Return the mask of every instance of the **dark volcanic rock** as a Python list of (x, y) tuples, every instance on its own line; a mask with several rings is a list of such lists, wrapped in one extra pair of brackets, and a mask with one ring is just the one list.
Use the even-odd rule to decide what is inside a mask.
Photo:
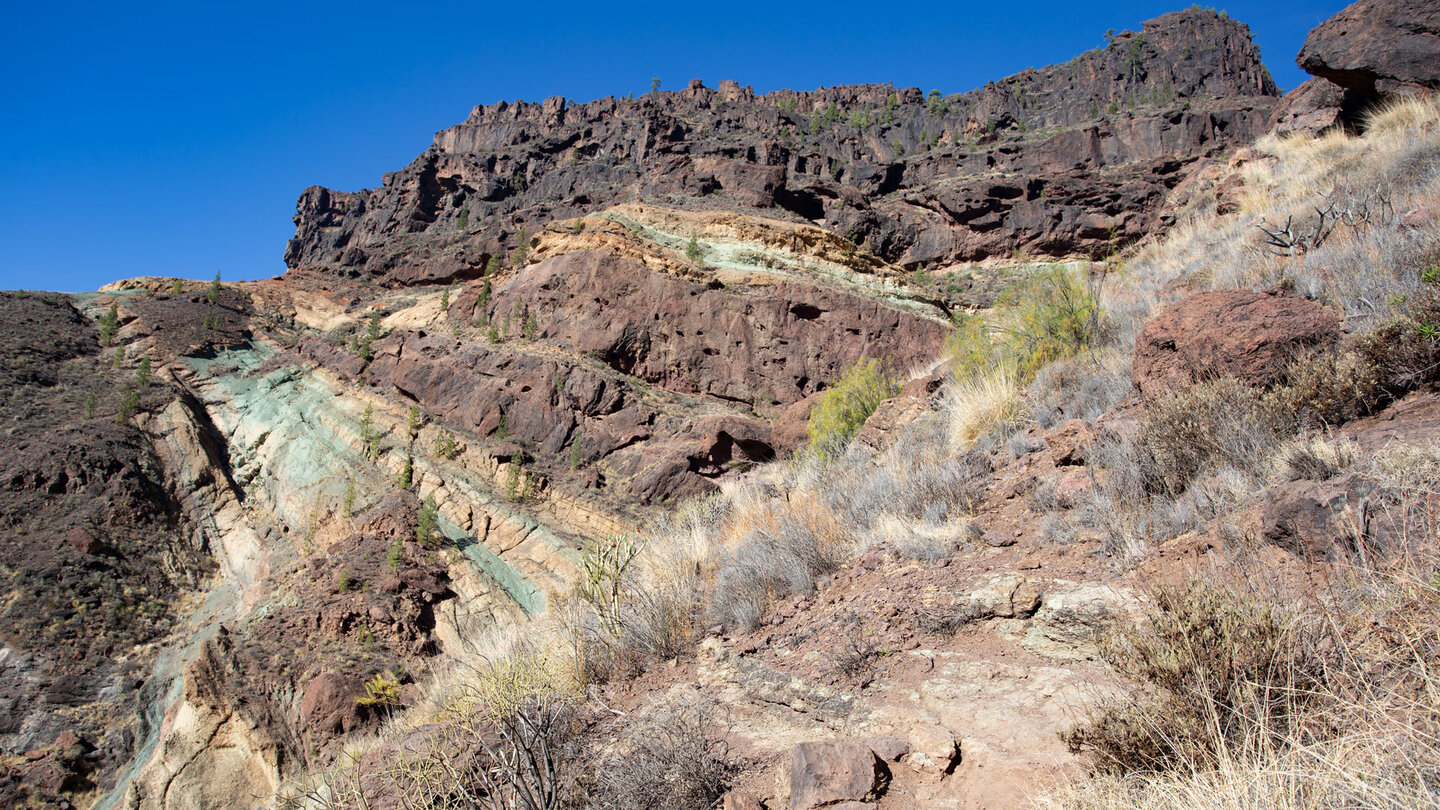
[(1110, 251), (1151, 231), (1166, 190), (1177, 184), (1195, 159), (1261, 134), (1277, 93), (1245, 26), (1197, 8), (1160, 17), (1062, 65), (1020, 73), (969, 93), (947, 96), (877, 84), (759, 95), (734, 83), (573, 105), (563, 99), (476, 107), (465, 122), (437, 134), (430, 149), (377, 188), (351, 194), (315, 187), (301, 194), (285, 259), (290, 268), (312, 267), (344, 277), (379, 277), (392, 286), (472, 278), (545, 224), (640, 197), (680, 206), (745, 210), (783, 209), (861, 242), (885, 260), (911, 265), (1007, 255), (1017, 249), (1056, 256)]
[(1440, 87), (1440, 6), (1426, 0), (1359, 0), (1310, 31), (1296, 61), (1302, 69), (1343, 89), (1345, 114), (1352, 122), (1386, 96), (1415, 89)]
[(1286, 94), (1275, 108), (1271, 122), (1271, 131), (1282, 135), (1289, 134), (1316, 135), (1344, 122), (1344, 90), (1327, 79), (1313, 78)]
[(1155, 395), (1207, 379), (1228, 376), (1256, 386), (1269, 385), (1279, 379), (1289, 361), (1304, 349), (1333, 343), (1339, 332), (1339, 317), (1331, 310), (1299, 296), (1280, 293), (1231, 290), (1197, 293), (1163, 309), (1155, 318), (1145, 324), (1136, 340), (1132, 378), (1145, 395)]

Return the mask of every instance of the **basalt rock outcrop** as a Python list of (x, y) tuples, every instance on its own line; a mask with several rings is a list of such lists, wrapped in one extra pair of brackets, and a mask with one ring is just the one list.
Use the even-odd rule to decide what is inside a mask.
[(1407, 0), (1359, 0), (1311, 30), (1295, 60), (1300, 67), (1314, 77), (1288, 93), (1276, 110), (1271, 124), (1279, 134), (1298, 133), (1312, 134), (1337, 126), (1362, 128), (1366, 115), (1391, 97), (1440, 88), (1440, 10), (1431, 3)]
[(1053, 256), (1108, 253), (1152, 231), (1166, 191), (1181, 181), (1196, 159), (1261, 134), (1278, 94), (1244, 25), (1197, 8), (1162, 16), (1062, 65), (1026, 71), (965, 94), (948, 95), (874, 84), (758, 94), (729, 80), (710, 90), (694, 80), (686, 90), (576, 104), (562, 98), (476, 107), (464, 122), (437, 134), (431, 147), (403, 170), (386, 175), (380, 187), (354, 193), (313, 187), (300, 196), (286, 265), (399, 285), (477, 278), (492, 261), (506, 259), (549, 220), (581, 215), (634, 199), (695, 208), (785, 212), (843, 235), (887, 261), (909, 267), (1009, 255), (1017, 250)]

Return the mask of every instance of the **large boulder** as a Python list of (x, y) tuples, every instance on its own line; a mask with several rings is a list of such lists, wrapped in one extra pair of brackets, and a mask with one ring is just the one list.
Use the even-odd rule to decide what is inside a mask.
[(1265, 292), (1231, 290), (1197, 293), (1167, 307), (1143, 327), (1136, 341), (1132, 373), (1133, 381), (1147, 397), (1208, 379), (1231, 377), (1261, 388), (1277, 382), (1289, 361), (1303, 351), (1333, 343), (1339, 335), (1339, 317), (1331, 310), (1307, 299), (1273, 290)]
[(1440, 88), (1440, 6), (1427, 0), (1361, 0), (1347, 7), (1311, 31), (1296, 59), (1301, 68), (1336, 85), (1344, 90), (1346, 115), (1353, 119), (1387, 96), (1420, 88)]
[(1311, 78), (1286, 94), (1276, 106), (1271, 119), (1271, 132), (1282, 135), (1316, 135), (1343, 123), (1344, 92), (1339, 86), (1324, 78)]
[(809, 810), (852, 802), (873, 801), (883, 795), (893, 777), (885, 761), (865, 743), (848, 741), (804, 742), (793, 749), (790, 766), (790, 805), (793, 810)]

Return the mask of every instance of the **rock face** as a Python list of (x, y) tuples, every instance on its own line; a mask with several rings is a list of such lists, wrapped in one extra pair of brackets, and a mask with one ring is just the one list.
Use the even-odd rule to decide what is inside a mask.
[(1391, 96), (1440, 86), (1440, 9), (1422, 0), (1359, 0), (1313, 29), (1296, 57), (1297, 65), (1318, 79), (1308, 81), (1286, 95), (1272, 122), (1279, 133), (1297, 132), (1311, 134), (1338, 124), (1353, 127), (1363, 126), (1365, 114)]
[(1361, 0), (1346, 8), (1311, 31), (1296, 59), (1300, 67), (1313, 75), (1324, 78), (1343, 88), (1352, 103), (1362, 103), (1399, 90), (1405, 85), (1440, 87), (1440, 8), (1422, 0)]
[(1332, 343), (1339, 335), (1339, 317), (1331, 310), (1302, 297), (1276, 292), (1229, 291), (1196, 293), (1164, 309), (1142, 328), (1135, 345), (1132, 378), (1143, 394), (1152, 397), (1194, 382), (1223, 376), (1234, 377), (1252, 386), (1266, 386), (1278, 380), (1288, 362), (1303, 350)]
[(693, 208), (785, 211), (852, 239), (883, 259), (910, 267), (1026, 252), (1054, 255), (1105, 253), (1151, 232), (1166, 191), (1181, 181), (1196, 158), (1260, 134), (1278, 94), (1244, 25), (1197, 8), (1160, 17), (1060, 66), (1024, 72), (960, 96), (868, 85), (758, 95), (729, 80), (712, 90), (693, 81), (687, 90), (573, 105), (564, 99), (477, 107), (465, 122), (437, 134), (431, 147), (403, 170), (385, 176), (382, 187), (351, 194), (314, 186), (300, 196), (286, 265), (402, 285), (478, 277), (491, 260), (507, 258), (549, 220), (582, 214), (638, 198)]

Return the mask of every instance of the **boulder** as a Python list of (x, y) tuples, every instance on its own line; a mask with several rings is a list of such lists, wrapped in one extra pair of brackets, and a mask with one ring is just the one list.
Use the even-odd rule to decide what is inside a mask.
[(1374, 488), (1357, 474), (1351, 473), (1328, 481), (1301, 480), (1272, 487), (1264, 493), (1261, 536), (1267, 542), (1305, 559), (1322, 559), (1354, 549), (1359, 541), (1384, 539), (1389, 533), (1381, 520), (1372, 520), (1368, 502)]
[(1305, 350), (1332, 344), (1339, 335), (1339, 318), (1332, 310), (1302, 297), (1275, 291), (1262, 292), (1230, 290), (1194, 294), (1164, 309), (1144, 326), (1136, 340), (1131, 380), (1148, 398), (1195, 382), (1229, 376), (1259, 388), (1277, 383), (1288, 362)]
[(303, 730), (313, 744), (322, 745), (329, 740), (359, 728), (366, 720), (367, 712), (355, 699), (365, 694), (363, 680), (354, 676), (347, 676), (334, 672), (324, 672), (310, 680), (303, 692), (299, 710)]
[(1317, 77), (1309, 79), (1285, 95), (1275, 107), (1270, 124), (1271, 132), (1282, 135), (1317, 135), (1342, 123), (1343, 117), (1344, 92), (1342, 88), (1327, 79)]
[(1357, 122), (1358, 116), (1388, 96), (1424, 88), (1440, 88), (1440, 7), (1428, 0), (1359, 0), (1311, 30), (1297, 57), (1299, 66), (1312, 75), (1326, 79), (1343, 89), (1346, 117)]
[(822, 807), (831, 807), (846, 802), (873, 801), (884, 794), (891, 780), (891, 772), (885, 762), (865, 743), (852, 741), (805, 742), (796, 746), (791, 755), (790, 772), (790, 797), (792, 810), (811, 810)]

